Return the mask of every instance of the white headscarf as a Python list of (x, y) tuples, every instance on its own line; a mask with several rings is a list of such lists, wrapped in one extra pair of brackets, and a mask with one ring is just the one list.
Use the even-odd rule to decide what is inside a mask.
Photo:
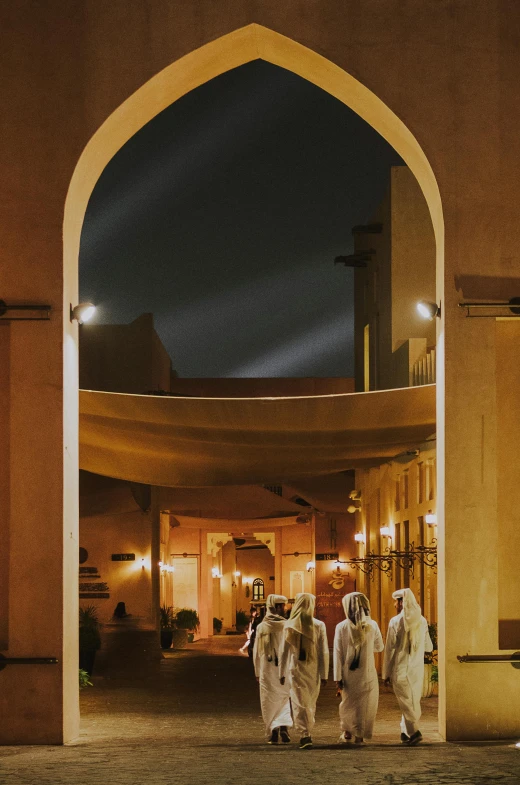
[(412, 591), (408, 588), (404, 588), (396, 591), (392, 594), (393, 599), (403, 599), (403, 615), (405, 631), (408, 635), (410, 643), (410, 651), (416, 651), (419, 644), (421, 628), (421, 620), (422, 618), (421, 609)]
[(356, 649), (361, 646), (365, 638), (367, 621), (370, 616), (370, 603), (367, 597), (363, 594), (359, 592), (353, 592), (344, 596), (342, 600), (343, 607), (346, 617), (350, 623), (350, 629), (353, 641)]
[(285, 626), (285, 638), (290, 645), (295, 649), (298, 654), (302, 648), (306, 655), (305, 659), (310, 660), (314, 659), (315, 641), (315, 631), (313, 617), (315, 605), (315, 596), (309, 593), (298, 593), (295, 598), (295, 602), (291, 611), (290, 617)]
[(286, 604), (287, 598), (282, 595), (269, 594), (267, 598), (266, 603), (267, 613), (259, 626), (257, 631), (258, 641), (257, 645), (261, 654), (277, 665), (276, 637), (272, 634), (279, 632), (285, 626), (286, 620), (284, 616), (277, 615), (275, 605), (278, 604)]

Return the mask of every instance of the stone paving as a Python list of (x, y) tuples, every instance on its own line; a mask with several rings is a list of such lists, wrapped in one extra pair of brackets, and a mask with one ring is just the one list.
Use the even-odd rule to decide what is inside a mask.
[(442, 743), (436, 729), (437, 699), (423, 699), (423, 745), (409, 749), (399, 744), (399, 714), (393, 694), (383, 688), (373, 741), (361, 748), (337, 744), (339, 733), (336, 699), (332, 682), (323, 690), (319, 700), (313, 750), (299, 751), (296, 738), (289, 746), (265, 745), (256, 684), (250, 660), (237, 652), (242, 639), (232, 636), (219, 636), (209, 641), (198, 641), (182, 651), (168, 652), (158, 665), (128, 673), (123, 667), (117, 679), (94, 677), (94, 686), (81, 694), (82, 713), (81, 736), (77, 743), (61, 747), (0, 747), (0, 785), (141, 785), (297, 785), (334, 782), (349, 785), (421, 785), (431, 783), (446, 785), (484, 785), (488, 783), (520, 785), (520, 751), (512, 745), (471, 745)]

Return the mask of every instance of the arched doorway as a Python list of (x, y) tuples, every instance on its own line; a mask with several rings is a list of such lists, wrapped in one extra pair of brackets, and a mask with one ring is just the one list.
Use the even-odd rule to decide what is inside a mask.
[(255, 59), (262, 59), (290, 70), (324, 90), (352, 109), (383, 136), (401, 156), (417, 179), (428, 205), (436, 239), (437, 271), (442, 271), (443, 251), (443, 221), (439, 192), (433, 172), (418, 142), (396, 115), (370, 91), (344, 71), (320, 55), (286, 37), (258, 25), (249, 25), (200, 48), (163, 70), (127, 99), (105, 122), (87, 145), (78, 163), (71, 182), (66, 202), (64, 228), (64, 252), (66, 269), (71, 277), (76, 275), (82, 221), (90, 195), (103, 169), (116, 152), (145, 124), (166, 107), (196, 87), (228, 70)]

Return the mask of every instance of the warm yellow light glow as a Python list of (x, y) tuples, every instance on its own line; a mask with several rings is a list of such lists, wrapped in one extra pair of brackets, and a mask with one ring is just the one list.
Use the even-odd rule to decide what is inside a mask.
[(425, 319), (432, 321), (436, 316), (440, 315), (440, 310), (436, 303), (429, 302), (424, 300), (422, 300), (417, 303), (417, 310), (421, 316)]
[(380, 528), (380, 535), (384, 537), (391, 537), (391, 530), (389, 526), (384, 526)]
[(364, 533), (360, 532), (356, 532), (354, 536), (355, 541), (363, 543), (365, 541), (365, 537)]
[(240, 577), (241, 573), (240, 571), (235, 571), (234, 574), (235, 577)]
[(313, 561), (308, 561), (306, 567), (308, 572), (315, 569), (315, 562)]
[(431, 526), (436, 525), (437, 521), (436, 513), (435, 515), (430, 509), (427, 514), (425, 516), (425, 520), (426, 524)]
[(218, 567), (212, 567), (212, 577), (214, 578), (218, 578), (222, 577)]
[(83, 303), (76, 305), (73, 309), (71, 306), (71, 312), (70, 316), (71, 320), (77, 320), (79, 324), (81, 324), (89, 321), (92, 317), (96, 311), (96, 306), (91, 303)]
[(351, 505), (348, 505), (347, 510), (348, 513), (354, 513), (356, 512), (358, 508), (353, 504), (349, 504)]

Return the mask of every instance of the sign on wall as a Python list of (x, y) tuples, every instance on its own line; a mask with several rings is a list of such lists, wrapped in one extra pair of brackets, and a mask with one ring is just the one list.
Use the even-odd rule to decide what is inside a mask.
[(111, 557), (112, 561), (135, 561), (135, 554), (133, 553), (120, 553), (118, 554), (112, 554)]

